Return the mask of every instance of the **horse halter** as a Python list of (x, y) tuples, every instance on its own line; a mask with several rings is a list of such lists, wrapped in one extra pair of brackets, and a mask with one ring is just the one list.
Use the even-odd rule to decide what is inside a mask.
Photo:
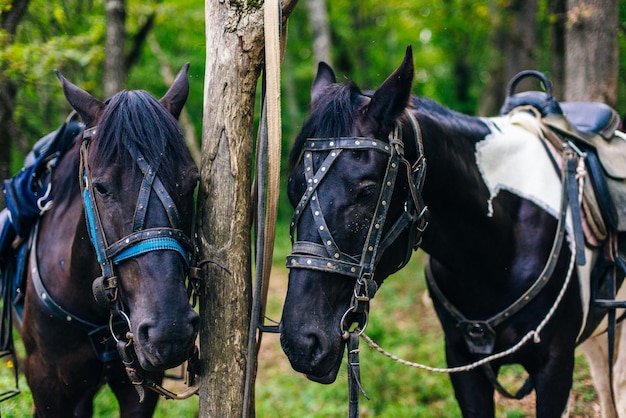
[[(125, 366), (128, 376), (143, 400), (143, 385), (170, 399), (184, 397), (172, 393), (153, 382), (144, 381), (140, 367), (132, 350), (133, 336), (129, 317), (123, 310), (122, 302), (118, 296), (118, 279), (115, 273), (115, 266), (123, 261), (149, 252), (167, 250), (176, 251), (182, 258), (188, 272), (194, 248), (191, 239), (181, 230), (177, 228), (181, 224), (178, 209), (157, 175), (159, 165), (150, 165), (138, 149), (134, 145), (124, 144), (127, 150), (138, 165), (144, 176), (141, 184), (133, 217), (133, 232), (109, 245), (100, 217), (96, 201), (87, 158), (90, 141), (97, 132), (97, 126), (84, 130), (80, 153), (80, 182), (88, 231), (103, 275), (94, 280), (92, 288), (95, 299), (102, 306), (111, 311), (109, 327)], [(166, 212), (171, 227), (144, 228), (146, 214), (152, 190), (157, 195)], [(122, 322), (122, 331), (115, 332)], [(197, 288), (191, 283), (191, 292)], [(124, 325), (128, 328), (127, 332), (123, 330)], [(197, 350), (192, 356), (197, 356)]]
[[(351, 325), (353, 317), (357, 316), (361, 334), (367, 325), (369, 302), (377, 290), (378, 285), (374, 278), (376, 265), (388, 247), (397, 240), (401, 233), (408, 229), (409, 233), (407, 248), (404, 260), (398, 269), (402, 268), (409, 261), (412, 251), (420, 245), (422, 235), (428, 223), (429, 211), (423, 201), (421, 193), (426, 171), (426, 163), (419, 124), (414, 116), (408, 110), (406, 114), (412, 128), (417, 156), (416, 162), (412, 164), (405, 158), (402, 131), (399, 121), (390, 134), (388, 142), (376, 139), (358, 137), (308, 138), (303, 147), (303, 163), (307, 189), (296, 207), (290, 226), (290, 233), (292, 244), (292, 252), (287, 258), (286, 268), (306, 269), (339, 274), (356, 279), (351, 305), (342, 317), (340, 326), (343, 336), (347, 339), (347, 329)], [(351, 255), (342, 252), (336, 243), (325, 220), (319, 201), (317, 189), (343, 150), (372, 150), (389, 156), (378, 200), (361, 254)], [(400, 165), (405, 165), (409, 191), (404, 204), (404, 211), (383, 237), (383, 231)], [(322, 244), (308, 241), (294, 241), (295, 231), (301, 217), (308, 205), (311, 210)], [(317, 171), (314, 170), (313, 157), (314, 152), (329, 152)]]

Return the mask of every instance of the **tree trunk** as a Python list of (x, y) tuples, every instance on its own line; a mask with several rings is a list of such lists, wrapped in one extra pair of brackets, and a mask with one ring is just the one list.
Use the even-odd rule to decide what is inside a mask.
[(313, 34), (313, 52), (315, 63), (323, 61), (332, 66), (331, 53), (331, 42), (330, 29), (328, 19), (327, 9), (325, 0), (309, 0), (306, 2), (309, 13), (309, 19)]
[(125, 0), (106, 0), (105, 4), (106, 14), (106, 32), (105, 49), (104, 78), (103, 80), (105, 97), (110, 97), (116, 93), (124, 89), (127, 69), (125, 64), (126, 58), (124, 51), (124, 45), (126, 36), (125, 25)]
[(567, 5), (565, 99), (571, 101), (599, 101), (615, 107), (617, 96), (618, 66), (618, 46), (617, 35), (619, 8), (618, 0), (568, 0)]
[(552, 84), (553, 96), (558, 100), (564, 100), (565, 80), (565, 59), (566, 49), (565, 45), (566, 5), (567, 0), (554, 0), (547, 3), (548, 21), (550, 25), (549, 38), (550, 75), (550, 80)]
[[(0, 151), (0, 180), (6, 179), (10, 176), (11, 162), (11, 151), (13, 139), (16, 139), (18, 133), (13, 120), (13, 115), (15, 107), (15, 100), (17, 92), (17, 87), (6, 75), (5, 63), (1, 65), (0, 72)], [(13, 42), (13, 38), (16, 33), (17, 28), (28, 7), (29, 0), (14, 0), (0, 15), (0, 20), (1, 28), (7, 35), (4, 40), (0, 41), (0, 48), (4, 48)], [(5, 208), (4, 194), (0, 192), (0, 209)]]
[(530, 69), (535, 69), (536, 61), (533, 51), (537, 46), (537, 0), (512, 0), (500, 12), (499, 21), (493, 30), (492, 39), (493, 47), (498, 57), (490, 71), (490, 80), (487, 84), (486, 90), (477, 112), (482, 115), (492, 115), (498, 112), (504, 100), (506, 87), (510, 79), (520, 71)]
[[(227, 1), (205, 0), (206, 41), (206, 63), (204, 96), (201, 179), (198, 201), (198, 230), (203, 258), (216, 261), (227, 267), (229, 272), (211, 264), (205, 270), (205, 284), (200, 304), (201, 325), (200, 340), (203, 376), (200, 392), (200, 417), (241, 417), (247, 405), (243, 405), (246, 365), (248, 331), (250, 320), (252, 291), (251, 278), (251, 173), (253, 149), (254, 109), (257, 82), (264, 62), (263, 7), (257, 1)], [(283, 0), (283, 23), (294, 5), (295, 0)]]

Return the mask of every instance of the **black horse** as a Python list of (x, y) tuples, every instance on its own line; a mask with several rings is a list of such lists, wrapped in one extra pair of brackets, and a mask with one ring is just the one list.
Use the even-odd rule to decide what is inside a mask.
[(525, 338), (526, 342), (509, 354), (478, 368), (450, 375), (462, 413), (469, 418), (494, 416), (494, 387), (500, 366), (516, 362), (524, 367), (536, 392), (537, 417), (558, 417), (565, 411), (573, 378), (574, 352), (588, 314), (588, 302), (581, 299), (581, 280), (587, 280), (594, 253), (586, 248), (587, 263), (577, 268), (573, 265), (575, 253), (567, 207), (563, 207), (562, 170), (552, 161), (562, 158), (546, 151), (550, 146), (538, 139), (536, 121), (527, 112), (491, 119), (460, 115), (430, 100), (410, 96), (414, 71), (410, 47), (402, 64), (374, 93), (365, 95), (354, 83), (337, 84), (332, 68), (321, 62), (313, 84), (310, 114), (291, 151), (288, 196), (295, 209), (292, 225), (293, 252), (288, 256), (289, 282), (281, 323), (281, 344), (294, 369), (316, 382), (329, 383), (335, 381), (352, 324), (367, 325), (367, 302), (387, 277), (403, 267), (418, 244), (429, 256), (426, 268), (430, 293), (444, 332), (448, 366), (462, 366), (513, 347)]
[(103, 103), (68, 81), (58, 73), (66, 98), (85, 123), (85, 129), (76, 138), (68, 151), (58, 159), (51, 180), (51, 201), (33, 231), (25, 284), (21, 288), (23, 296), (23, 320), (20, 331), (26, 351), (25, 374), (33, 396), (37, 417), (87, 417), (93, 414), (93, 397), (102, 385), (108, 384), (118, 399), (122, 417), (147, 417), (152, 415), (159, 396), (155, 391), (143, 391), (143, 386), (159, 387), (165, 370), (182, 364), (194, 351), (199, 319), (189, 302), (186, 278), (193, 248), (191, 243), (195, 188), (198, 178), (198, 170), (185, 144), (177, 119), (187, 98), (189, 89), (186, 65), (160, 101), (144, 91), (122, 91)]

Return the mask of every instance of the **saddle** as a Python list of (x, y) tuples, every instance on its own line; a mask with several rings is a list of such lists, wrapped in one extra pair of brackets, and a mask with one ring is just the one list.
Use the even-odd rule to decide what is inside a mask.
[[(531, 110), (540, 121), (544, 134), (558, 152), (562, 143), (569, 143), (585, 154), (585, 166), (587, 173), (582, 203), (582, 214), (590, 231), (586, 234), (587, 245), (601, 249), (611, 232), (621, 233), (626, 231), (626, 134), (618, 130), (620, 119), (616, 111), (604, 103), (586, 102), (557, 102), (552, 95), (550, 83), (542, 73), (530, 70), (518, 74), (509, 82), (507, 98), (500, 111), (501, 116), (521, 110)], [(538, 78), (543, 84), (546, 92), (530, 91), (513, 94), (517, 85), (522, 79), (528, 77)]]

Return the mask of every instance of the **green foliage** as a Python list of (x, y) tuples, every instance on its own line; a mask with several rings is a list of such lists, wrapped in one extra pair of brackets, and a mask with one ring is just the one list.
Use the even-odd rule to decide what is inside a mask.
[[(102, 80), (103, 74), (105, 27), (104, 0), (94, 0), (87, 2), (80, 0), (49, 1), (45, 0), (31, 0), (26, 15), (19, 26), (14, 42), (10, 44), (6, 33), (0, 32), (0, 68), (5, 69), (0, 77), (8, 78), (19, 87), (14, 119), (22, 134), (32, 144), (39, 138), (59, 126), (71, 109), (65, 101), (58, 81), (52, 70), (58, 69), (71, 81), (85, 89), (97, 98), (103, 98)], [(201, 133), (204, 68), (204, 11), (196, 1), (188, 0), (161, 2), (145, 2), (137, 0), (127, 0), (126, 22), (128, 38), (126, 48), (130, 50), (133, 38), (151, 15), (155, 16), (152, 34), (164, 53), (165, 62), (160, 64), (149, 44), (143, 43), (137, 63), (128, 73), (127, 89), (144, 89), (159, 97), (165, 92), (168, 85), (164, 82), (160, 72), (162, 64), (167, 65), (175, 75), (185, 62), (190, 62), (190, 96), (186, 106), (199, 138)], [(17, 171), (21, 166), (21, 158), (14, 160), (13, 171)], [(29, 149), (23, 148), (19, 150), (23, 157)]]

